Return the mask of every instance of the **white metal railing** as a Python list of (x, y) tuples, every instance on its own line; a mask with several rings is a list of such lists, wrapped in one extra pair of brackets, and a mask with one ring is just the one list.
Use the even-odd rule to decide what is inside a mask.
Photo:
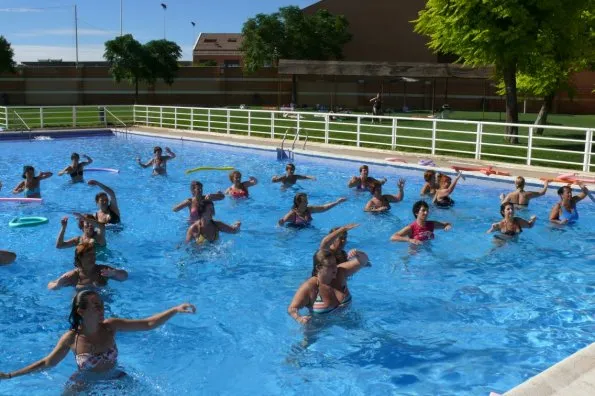
[(3, 106), (4, 107), (0, 107), (0, 128), (4, 129), (8, 129), (8, 111), (7, 107)]

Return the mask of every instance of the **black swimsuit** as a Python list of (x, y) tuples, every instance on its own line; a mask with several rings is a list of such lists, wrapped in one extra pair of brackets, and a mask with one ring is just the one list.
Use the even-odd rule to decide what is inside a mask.
[(70, 177), (74, 179), (75, 178), (79, 176), (82, 177), (83, 175), (83, 167), (80, 166), (80, 163), (79, 166), (73, 172), (69, 173)]
[(448, 196), (435, 200), (435, 205), (440, 208), (447, 208), (453, 206), (455, 203), (455, 201)]
[[(110, 218), (108, 222), (108, 224), (119, 224), (121, 221), (120, 216), (113, 211), (112, 212), (111, 206), (108, 206), (108, 209)], [(98, 221), (98, 216), (96, 212), (95, 217)]]

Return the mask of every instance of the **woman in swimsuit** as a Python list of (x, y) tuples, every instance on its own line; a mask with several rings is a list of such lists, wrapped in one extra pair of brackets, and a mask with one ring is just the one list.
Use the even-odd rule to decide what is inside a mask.
[(191, 182), (190, 187), (191, 192), (192, 196), (178, 204), (173, 207), (173, 211), (176, 212), (188, 206), (190, 215), (189, 219), (189, 223), (193, 223), (197, 221), (199, 217), (198, 212), (198, 206), (201, 201), (206, 199), (207, 200), (214, 201), (223, 200), (225, 197), (224, 193), (221, 191), (211, 194), (203, 195), (203, 186), (201, 182), (195, 180)]
[(162, 155), (162, 147), (156, 146), (153, 151), (154, 155), (149, 161), (143, 164), (138, 156), (137, 158), (137, 162), (142, 168), (146, 168), (152, 165), (153, 169), (152, 175), (167, 175), (167, 162), (177, 156), (173, 153), (169, 147), (165, 148), (167, 155)]
[(536, 220), (536, 215), (531, 216), (530, 220), (528, 221), (522, 218), (514, 216), (514, 209), (515, 205), (511, 202), (501, 204), (500, 211), (503, 220), (493, 224), (486, 233), (491, 233), (497, 231), (501, 233), (498, 237), (504, 236), (504, 238), (508, 238), (516, 236), (522, 232), (522, 228), (532, 228)]
[(429, 195), (434, 196), (436, 191), (440, 187), (438, 182), (442, 175), (438, 173), (438, 176), (434, 170), (426, 170), (424, 173), (424, 177), (425, 183), (420, 191), (420, 195), (424, 196), (425, 195)]
[(93, 215), (89, 214), (83, 215), (79, 213), (73, 213), (79, 219), (78, 223), (79, 227), (84, 233), (80, 236), (71, 238), (64, 242), (64, 236), (67, 226), (68, 220), (68, 216), (63, 217), (61, 221), (61, 227), (56, 242), (56, 248), (60, 249), (65, 248), (74, 247), (82, 243), (90, 243), (100, 247), (106, 247), (105, 230), (105, 224), (96, 220)]
[(394, 195), (386, 194), (382, 195), (382, 184), (377, 182), (371, 184), (370, 191), (373, 196), (367, 203), (363, 211), (370, 212), (385, 212), (390, 210), (390, 203), (393, 202), (394, 203), (402, 201), (404, 197), (404, 191), (405, 179), (400, 178), (397, 185), (399, 190), (398, 194)]
[(295, 184), (299, 180), (315, 180), (317, 179), (313, 176), (299, 175), (295, 174), (295, 165), (289, 162), (286, 166), (286, 175), (281, 175), (273, 176), (272, 181), (274, 183), (278, 183), (278, 182), (282, 183), (283, 187), (289, 187)]
[(186, 243), (188, 243), (194, 239), (198, 245), (207, 242), (205, 241), (213, 242), (219, 239), (219, 232), (229, 233), (234, 234), (240, 231), (241, 222), (237, 221), (232, 225), (227, 224), (213, 219), (215, 212), (215, 208), (213, 202), (205, 199), (200, 202), (198, 206), (198, 220), (195, 222), (188, 228), (186, 236)]
[(337, 263), (342, 263), (348, 261), (348, 254), (344, 249), (347, 241), (348, 235), (348, 231), (359, 226), (360, 224), (352, 223), (344, 226), (336, 227), (332, 228), (327, 236), (324, 237), (320, 244), (319, 249), (325, 251), (327, 250), (332, 252), (335, 256)]
[(236, 170), (229, 173), (229, 180), (233, 183), (225, 192), (226, 195), (229, 195), (234, 198), (247, 198), (249, 195), (248, 188), (256, 185), (258, 181), (255, 177), (249, 177), (249, 181), (241, 182), (242, 176), (240, 172)]
[(368, 258), (365, 253), (352, 250), (349, 255), (350, 257), (348, 261), (337, 265), (335, 256), (332, 252), (320, 250), (314, 255), (313, 262), (313, 266), (312, 277), (303, 283), (295, 294), (287, 310), (289, 315), (299, 323), (304, 324), (308, 323), (311, 319), (311, 315), (305, 316), (301, 316), (298, 311), (302, 308), (307, 307), (312, 314), (321, 314), (328, 313), (340, 307), (347, 306), (351, 301), (351, 296), (347, 286), (346, 279), (368, 264)]
[(75, 269), (65, 273), (57, 279), (48, 283), (48, 289), (53, 290), (57, 290), (64, 287), (71, 286), (77, 289), (100, 287), (106, 286), (109, 279), (114, 279), (118, 281), (125, 281), (128, 277), (127, 271), (120, 269), (116, 269), (110, 266), (96, 264), (96, 256), (94, 244), (88, 242), (77, 245), (75, 249), (75, 257), (74, 261)]
[(428, 240), (434, 239), (434, 229), (443, 229), (448, 232), (452, 227), (451, 223), (445, 222), (445, 223), (436, 221), (428, 220), (429, 210), (429, 205), (424, 201), (417, 201), (413, 206), (412, 210), (415, 220), (415, 221), (393, 234), (390, 239), (392, 241), (408, 242), (414, 244), (419, 245)]
[(360, 176), (352, 176), (348, 183), (349, 188), (355, 187), (358, 191), (369, 191), (369, 187), (371, 183), (377, 182), (381, 184), (386, 183), (387, 179), (385, 178), (378, 180), (372, 177), (368, 176), (369, 172), (369, 169), (367, 165), (363, 165), (359, 167)]
[(65, 358), (69, 351), (73, 352), (78, 369), (77, 374), (93, 373), (106, 375), (112, 374), (111, 378), (118, 378), (124, 375), (124, 372), (113, 373), (117, 366), (118, 351), (115, 338), (117, 332), (132, 331), (143, 331), (152, 330), (162, 325), (178, 313), (195, 313), (196, 309), (194, 305), (187, 303), (182, 304), (144, 319), (135, 320), (116, 318), (104, 319), (104, 304), (100, 296), (96, 291), (85, 290), (77, 293), (73, 300), (69, 319), (71, 326), (70, 330), (64, 333), (51, 353), (36, 362), (25, 367), (8, 373), (0, 372), (0, 379), (8, 379), (53, 367)]
[(292, 209), (283, 217), (277, 222), (281, 226), (287, 222), (294, 226), (304, 226), (309, 225), (312, 220), (312, 213), (321, 213), (327, 211), (341, 203), (346, 201), (346, 198), (340, 198), (333, 202), (327, 203), (323, 205), (315, 206), (308, 206), (308, 198), (306, 193), (299, 193), (295, 195)]
[(525, 180), (522, 176), (518, 176), (515, 181), (516, 190), (507, 194), (506, 196), (503, 194), (500, 195), (501, 201), (501, 205), (505, 203), (510, 202), (518, 206), (528, 206), (530, 200), (537, 197), (545, 195), (547, 191), (549, 181), (547, 180), (544, 182), (543, 189), (537, 192), (531, 191), (524, 191), (525, 184)]
[(121, 221), (120, 213), (115, 192), (109, 187), (95, 180), (89, 180), (86, 184), (93, 186), (97, 186), (105, 191), (97, 194), (96, 193), (95, 200), (99, 210), (96, 212), (95, 216), (98, 221), (107, 224), (119, 224)]
[(458, 181), (462, 176), (462, 172), (458, 172), (455, 178), (454, 182), (451, 183), (451, 179), (448, 175), (442, 174), (439, 181), (440, 185), (440, 189), (437, 189), (433, 199), (433, 203), (438, 207), (443, 208), (447, 208), (453, 206), (455, 202), (449, 195), (454, 191)]
[(42, 172), (37, 176), (35, 176), (35, 171), (33, 166), (27, 165), (23, 167), (23, 171), (22, 178), (26, 179), (21, 182), (13, 189), (12, 193), (16, 194), (24, 192), (26, 198), (41, 198), (40, 187), (40, 181), (49, 178), (54, 174), (51, 172)]
[(57, 174), (61, 176), (65, 174), (69, 174), (73, 183), (83, 182), (83, 168), (93, 162), (93, 161), (90, 157), (84, 154), (83, 155), (87, 160), (83, 162), (79, 162), (80, 158), (79, 153), (72, 153), (71, 157), (72, 163)]
[(572, 190), (570, 186), (564, 186), (559, 188), (558, 191), (561, 201), (555, 204), (550, 213), (550, 221), (557, 224), (570, 224), (576, 222), (579, 217), (576, 205), (578, 202), (582, 200), (588, 195), (589, 191), (583, 182), (579, 182), (578, 184), (582, 191), (578, 194), (574, 196), (572, 194)]

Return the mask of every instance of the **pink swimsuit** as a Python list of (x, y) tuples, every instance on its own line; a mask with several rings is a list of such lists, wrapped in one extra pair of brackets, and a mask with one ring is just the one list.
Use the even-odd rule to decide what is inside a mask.
[(434, 222), (428, 220), (425, 225), (421, 226), (415, 221), (410, 224), (412, 238), (420, 241), (424, 241), (434, 239)]

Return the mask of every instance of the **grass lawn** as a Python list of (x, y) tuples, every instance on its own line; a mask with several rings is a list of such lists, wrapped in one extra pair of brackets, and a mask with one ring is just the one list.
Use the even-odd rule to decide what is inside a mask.
[[(477, 125), (473, 123), (453, 123), (447, 121), (454, 120), (502, 122), (505, 114), (496, 112), (455, 112), (450, 113), (448, 120), (428, 118), (428, 113), (397, 113), (392, 116), (408, 118), (418, 117), (422, 120), (396, 120), (396, 140), (392, 139), (393, 121), (385, 118), (382, 124), (372, 124), (365, 114), (353, 114), (334, 120), (329, 121), (328, 143), (335, 144), (354, 145), (359, 135), (360, 147), (391, 149), (428, 154), (432, 153), (432, 125), (436, 122), (436, 143), (434, 149), (435, 154), (474, 158), (477, 138)], [(142, 106), (136, 109), (136, 119), (139, 124), (226, 133), (229, 125), (230, 133), (255, 136), (271, 138), (271, 129), (275, 138), (281, 138), (287, 133), (289, 145), (293, 139), (298, 122), (296, 118), (287, 118), (278, 113), (273, 116), (269, 111), (253, 112), (249, 118), (247, 111), (236, 109), (211, 109), (210, 118), (206, 109), (175, 108), (164, 108), (161, 114), (159, 106), (149, 106), (148, 114)], [(584, 159), (586, 132), (557, 129), (546, 129), (543, 136), (534, 135), (531, 154), (532, 164), (537, 165), (581, 170)], [(526, 125), (519, 129), (519, 144), (509, 144), (505, 142), (505, 128), (499, 125), (483, 125), (481, 140), (481, 159), (525, 164), (528, 150), (528, 133), (537, 114), (519, 114), (519, 122)], [(51, 107), (43, 110), (43, 127), (72, 127), (101, 126), (98, 108), (86, 107), (76, 107), (76, 123), (73, 124), (73, 107)], [(325, 142), (325, 112), (318, 115), (300, 114), (299, 125), (301, 137), (307, 134), (309, 141)], [(10, 107), (8, 116), (10, 129), (21, 129), (23, 124), (18, 118), (15, 111), (20, 115), (30, 128), (41, 128), (40, 108), (26, 108)], [(548, 120), (549, 125), (595, 129), (595, 115), (565, 115), (551, 114)], [(123, 122), (133, 124), (133, 106), (106, 106), (106, 116), (108, 124), (116, 126)], [(595, 165), (591, 159), (589, 172), (594, 170)], [(5, 118), (0, 109), (0, 121)], [(358, 129), (357, 115), (361, 117)], [(591, 147), (591, 152), (595, 152), (595, 148)]]

